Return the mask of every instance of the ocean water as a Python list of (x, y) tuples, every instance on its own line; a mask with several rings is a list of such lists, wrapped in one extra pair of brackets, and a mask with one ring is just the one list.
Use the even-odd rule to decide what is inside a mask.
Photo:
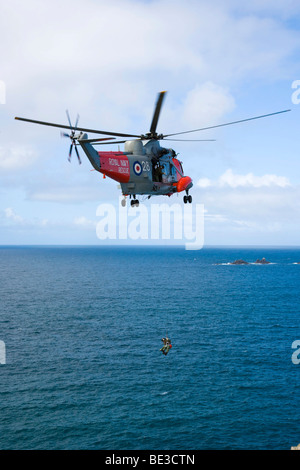
[[(186, 251), (182, 248), (76, 247), (0, 247), (0, 339), (6, 346), (6, 363), (0, 366), (0, 449), (202, 450), (207, 449), (287, 449), (300, 443), (300, 397), (299, 388), (300, 366), (292, 362), (292, 342), (300, 340), (299, 309), (300, 265), (300, 249), (208, 248), (198, 251)], [(273, 264), (234, 266), (226, 264), (239, 258), (252, 262), (264, 256)], [(162, 338), (167, 333), (174, 345), (166, 357), (160, 351)]]

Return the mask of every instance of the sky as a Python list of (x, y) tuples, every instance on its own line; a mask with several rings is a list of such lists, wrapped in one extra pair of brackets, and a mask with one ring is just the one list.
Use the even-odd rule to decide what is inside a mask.
[[(217, 129), (190, 134), (190, 138), (215, 139), (215, 142), (167, 142), (175, 149), (187, 175), (193, 179), (192, 202), (204, 206), (204, 245), (237, 245), (300, 246), (300, 3), (296, 0), (253, 0), (245, 3), (235, 0), (147, 0), (87, 0), (83, 3), (77, 0), (25, 1), (12, 0), (0, 4), (0, 245), (67, 245), (110, 245), (111, 240), (100, 240), (97, 235), (99, 205), (108, 204), (119, 210), (121, 192), (116, 182), (95, 172), (82, 151), (82, 166), (75, 157), (68, 163), (69, 140), (61, 138), (59, 129), (35, 125), (14, 120), (15, 116), (67, 124), (66, 108), (74, 121), (80, 115), (79, 126), (137, 134), (148, 133), (158, 92), (167, 90), (157, 129), (159, 133), (173, 133), (290, 109), (288, 113)], [(169, 197), (156, 197), (144, 203), (149, 210), (153, 203), (183, 204), (182, 195)], [(126, 240), (127, 244), (140, 244), (144, 240)], [(118, 150), (116, 144), (104, 149)]]

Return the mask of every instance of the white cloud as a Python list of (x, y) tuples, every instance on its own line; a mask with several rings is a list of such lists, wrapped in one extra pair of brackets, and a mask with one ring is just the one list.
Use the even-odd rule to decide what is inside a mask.
[(221, 187), (237, 188), (242, 187), (255, 188), (259, 188), (276, 186), (281, 188), (285, 188), (291, 186), (291, 184), (288, 178), (283, 176), (278, 176), (274, 174), (268, 174), (261, 176), (257, 176), (250, 172), (250, 173), (244, 175), (238, 174), (233, 173), (232, 169), (227, 169), (215, 182), (207, 178), (202, 178), (197, 181), (197, 186), (201, 188), (207, 188), (213, 186), (223, 188)]
[(52, 224), (46, 219), (30, 218), (24, 217), (15, 212), (14, 208), (9, 207), (4, 210), (4, 221), (2, 218), (2, 225), (6, 226), (11, 226), (15, 228), (27, 229), (38, 228), (45, 228)]
[(228, 186), (232, 188), (243, 187), (248, 187), (259, 188), (264, 187), (277, 186), (283, 188), (291, 185), (288, 178), (282, 176), (278, 176), (274, 174), (268, 174), (261, 176), (257, 176), (252, 173), (249, 173), (245, 175), (235, 174), (229, 169), (219, 178), (218, 183), (221, 187), (224, 186)]
[[(142, 2), (134, 0), (86, 1), (82, 11), (82, 3), (78, 0), (60, 2), (56, 0), (43, 2), (29, 0), (25, 3), (12, 0), (4, 5), (0, 21), (0, 27), (3, 47), (1, 65), (9, 89), (7, 102), (15, 98), (19, 107), (25, 102), (30, 109), (60, 110), (61, 104), (67, 102), (89, 107), (102, 96), (102, 103), (109, 101), (127, 109), (132, 105), (139, 103), (143, 109), (147, 108), (149, 88), (171, 88), (192, 89), (195, 83), (211, 82), (218, 84), (246, 77), (252, 72), (260, 76), (275, 72), (280, 73), (282, 63), (299, 45), (296, 33), (287, 29), (279, 20), (254, 15), (246, 9), (240, 8), (239, 14), (233, 14), (226, 2), (187, 1), (165, 0)], [(99, 116), (102, 110), (98, 106)]]
[(187, 94), (184, 104), (182, 119), (187, 125), (200, 127), (205, 125), (209, 122), (212, 125), (217, 122), (225, 114), (233, 110), (235, 106), (234, 99), (227, 89), (210, 81), (208, 81), (200, 85), (198, 84), (191, 90)]
[(32, 148), (20, 145), (12, 144), (13, 145), (8, 145), (0, 147), (0, 169), (5, 170), (12, 170), (15, 172), (30, 166), (34, 163), (37, 157), (36, 152), (32, 150)]
[(84, 229), (95, 229), (97, 224), (97, 222), (89, 220), (85, 216), (81, 216), (74, 219), (74, 224)]
[(228, 222), (229, 220), (228, 218), (221, 214), (217, 214), (209, 213), (209, 212), (206, 208), (204, 216), (206, 221), (219, 223)]
[(8, 207), (3, 210), (2, 215), (0, 212), (0, 225), (7, 227), (11, 227), (23, 229), (25, 228), (30, 230), (35, 229), (73, 229), (75, 225), (78, 229), (96, 229), (96, 221), (90, 220), (84, 216), (79, 216), (69, 220), (61, 220), (57, 218), (51, 218), (51, 219), (35, 217), (28, 217), (19, 215), (13, 208)]
[(212, 186), (212, 181), (208, 178), (202, 178), (198, 180), (197, 185), (198, 186), (201, 188), (207, 188), (211, 186)]
[(25, 222), (25, 221), (22, 217), (15, 213), (15, 211), (11, 208), (9, 207), (4, 210), (5, 217), (11, 221), (16, 224), (21, 224), (22, 226)]
[(287, 244), (297, 239), (296, 234), (299, 230), (300, 208), (300, 187), (292, 185), (287, 177), (272, 175), (236, 174), (231, 170), (227, 170), (218, 178), (214, 180), (203, 178), (199, 180), (195, 189), (195, 197), (199, 197), (199, 202), (203, 203), (206, 209), (205, 222), (206, 242), (210, 244), (221, 243), (240, 244), (238, 243), (256, 244), (260, 242), (278, 244), (283, 244), (285, 239)]

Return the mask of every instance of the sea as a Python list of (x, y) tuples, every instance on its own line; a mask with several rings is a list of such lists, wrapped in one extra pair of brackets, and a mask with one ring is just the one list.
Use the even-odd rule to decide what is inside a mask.
[[(299, 322), (300, 248), (240, 247), (206, 247), (198, 251), (188, 251), (181, 247), (122, 246), (1, 246), (0, 251), (0, 340), (2, 347), (2, 362), (0, 366), (0, 450), (7, 450), (247, 450), (289, 450), (300, 443), (300, 327)], [(171, 339), (172, 347), (165, 357), (160, 350), (165, 335)], [(248, 265), (231, 265), (237, 259), (244, 259)], [(271, 264), (254, 264), (264, 256)]]

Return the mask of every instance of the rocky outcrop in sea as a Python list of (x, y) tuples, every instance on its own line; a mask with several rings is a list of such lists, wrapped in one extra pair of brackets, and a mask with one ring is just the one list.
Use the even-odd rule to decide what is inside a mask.
[(242, 259), (239, 259), (229, 264), (236, 265), (245, 265), (250, 264)]
[(258, 259), (256, 260), (255, 264), (269, 264), (271, 263), (264, 258), (260, 259), (262, 260)]

